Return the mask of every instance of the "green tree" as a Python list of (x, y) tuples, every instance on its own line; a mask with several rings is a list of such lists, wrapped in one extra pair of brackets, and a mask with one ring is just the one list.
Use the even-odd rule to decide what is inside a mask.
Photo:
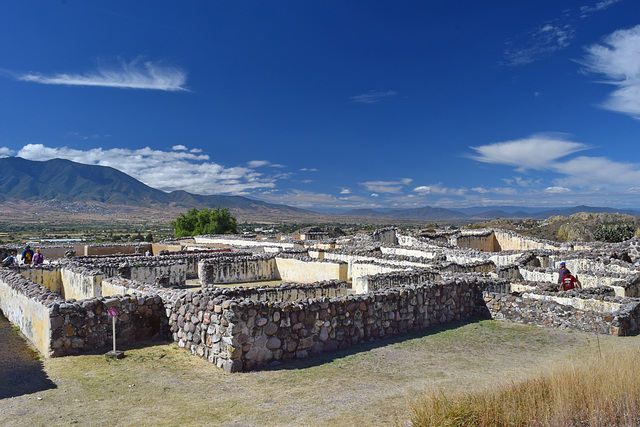
[(153, 242), (153, 237), (152, 233), (148, 233), (145, 237), (145, 241), (148, 242)]
[(199, 211), (194, 208), (190, 209), (186, 214), (182, 213), (170, 224), (174, 227), (175, 237), (185, 237), (198, 235), (215, 234), (233, 234), (237, 233), (237, 225), (236, 218), (229, 213), (227, 208), (216, 208), (212, 210), (205, 208)]

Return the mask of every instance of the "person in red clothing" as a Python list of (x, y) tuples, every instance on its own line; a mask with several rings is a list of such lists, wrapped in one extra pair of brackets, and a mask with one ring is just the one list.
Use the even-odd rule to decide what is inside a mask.
[(581, 286), (578, 280), (567, 270), (559, 287), (559, 291), (565, 291), (576, 288), (581, 288)]

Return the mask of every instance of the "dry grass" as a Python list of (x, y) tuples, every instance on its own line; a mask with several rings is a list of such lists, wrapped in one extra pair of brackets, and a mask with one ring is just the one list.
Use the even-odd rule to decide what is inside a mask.
[(431, 392), (412, 405), (412, 425), (421, 426), (572, 426), (578, 425), (599, 426), (638, 425), (640, 418), (640, 346), (627, 348), (607, 348), (604, 352), (589, 355), (586, 359), (567, 361), (545, 373), (519, 382), (511, 382), (477, 392), (455, 394), (450, 398), (444, 393)]

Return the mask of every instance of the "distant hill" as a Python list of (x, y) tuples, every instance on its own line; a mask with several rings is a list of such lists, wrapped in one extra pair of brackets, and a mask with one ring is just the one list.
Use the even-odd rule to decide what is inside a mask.
[(17, 157), (0, 158), (0, 202), (15, 200), (27, 202), (46, 201), (55, 201), (69, 203), (90, 203), (149, 208), (202, 208), (227, 207), (233, 214), (242, 213), (280, 215), (312, 216), (317, 214), (310, 211), (283, 205), (272, 204), (239, 196), (230, 196), (214, 195), (206, 196), (193, 194), (183, 191), (165, 192), (148, 186), (128, 175), (110, 167), (82, 164), (62, 159), (54, 159), (42, 162), (28, 160)]
[(357, 209), (348, 211), (342, 214), (342, 216), (358, 217), (381, 218), (406, 219), (437, 220), (452, 220), (469, 218), (469, 216), (465, 214), (451, 210), (426, 206), (426, 207), (398, 210), (382, 211), (378, 211), (371, 209)]
[(601, 213), (614, 213), (640, 216), (640, 211), (600, 207), (579, 206), (568, 208), (545, 208), (547, 209), (522, 207), (480, 207), (453, 209), (435, 208), (427, 207), (398, 210), (387, 210), (357, 209), (348, 211), (340, 215), (354, 217), (401, 219), (432, 220), (472, 220), (477, 221), (497, 219), (501, 218), (508, 219), (546, 219), (552, 216), (569, 216), (578, 212)]
[[(388, 220), (453, 221), (482, 221), (500, 218), (511, 219), (546, 219), (552, 216), (569, 216), (579, 212), (602, 213), (616, 213), (640, 216), (640, 211), (598, 207), (580, 206), (569, 208), (538, 208), (507, 206), (501, 207), (497, 206), (450, 209), (425, 206), (420, 208), (389, 210), (357, 209), (338, 215), (324, 214), (284, 205), (273, 204), (241, 196), (199, 195), (183, 191), (164, 192), (144, 184), (130, 176), (110, 167), (83, 164), (61, 159), (55, 159), (42, 162), (13, 157), (0, 158), (0, 200), (5, 218), (12, 218), (13, 213), (9, 206), (13, 203), (26, 203), (32, 206), (44, 206), (37, 215), (42, 215), (50, 211), (71, 212), (110, 212), (121, 220), (126, 220), (125, 216), (118, 214), (126, 211), (129, 215), (146, 210), (151, 214), (167, 217), (191, 208), (203, 208), (226, 207), (236, 216), (243, 216), (244, 220), (257, 221), (268, 218), (275, 220), (285, 219), (308, 220), (346, 217), (368, 219), (379, 223)], [(25, 206), (17, 206), (16, 212), (23, 212)]]

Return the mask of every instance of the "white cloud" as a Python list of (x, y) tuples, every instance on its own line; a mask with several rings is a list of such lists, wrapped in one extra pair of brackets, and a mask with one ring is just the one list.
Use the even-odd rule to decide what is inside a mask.
[(168, 151), (154, 150), (148, 147), (136, 150), (116, 148), (108, 149), (97, 148), (84, 151), (64, 147), (52, 148), (39, 144), (28, 144), (18, 151), (17, 156), (31, 160), (43, 161), (55, 158), (61, 158), (80, 163), (113, 167), (131, 176), (152, 187), (166, 191), (183, 190), (193, 193), (206, 195), (215, 194), (241, 194), (249, 190), (275, 187), (276, 178), (265, 176), (249, 168), (239, 167), (226, 167), (209, 161), (209, 156), (204, 154), (196, 154), (184, 151)]
[(403, 186), (407, 185), (413, 180), (408, 178), (404, 178), (398, 181), (374, 181), (359, 183), (370, 191), (381, 193), (398, 194), (402, 192)]
[(616, 162), (606, 158), (600, 157), (586, 157), (582, 156), (563, 163), (555, 164), (554, 169), (559, 173), (568, 175), (555, 181), (560, 185), (565, 186), (589, 187), (590, 186), (619, 186), (621, 187), (634, 186), (640, 181), (640, 165), (636, 164)]
[(473, 191), (481, 194), (485, 194), (490, 192), (491, 191), (483, 187), (476, 187), (471, 189)]
[(347, 188), (343, 188), (342, 190), (341, 188), (340, 194), (351, 194), (351, 190)]
[(419, 186), (413, 189), (412, 191), (417, 193), (422, 196), (430, 194), (443, 195), (447, 194), (452, 195), (456, 195), (461, 196), (468, 192), (466, 189), (457, 189), (444, 187), (440, 184), (433, 184), (435, 185), (423, 186)]
[(350, 97), (351, 100), (358, 103), (363, 103), (370, 104), (379, 102), (383, 99), (396, 96), (398, 92), (391, 90), (387, 91), (377, 90), (370, 90), (368, 92)]
[(183, 145), (174, 145), (171, 149), (175, 151), (186, 151), (187, 149), (187, 147)]
[(470, 147), (479, 154), (468, 156), (480, 162), (495, 164), (502, 164), (516, 167), (518, 171), (524, 171), (528, 169), (540, 170), (549, 169), (551, 162), (571, 154), (589, 148), (585, 144), (568, 141), (556, 135), (539, 134), (524, 139), (494, 143), (487, 145), (476, 147)]
[(14, 151), (6, 147), (0, 147), (0, 158), (8, 157), (13, 155), (14, 153)]
[(154, 62), (137, 59), (127, 63), (122, 61), (116, 66), (107, 66), (99, 65), (97, 70), (86, 74), (63, 74), (45, 75), (38, 73), (29, 73), (16, 76), (18, 80), (37, 83), (55, 85), (90, 86), (171, 91), (188, 91), (185, 86), (187, 74), (181, 69)]
[(552, 186), (554, 187), (548, 187), (544, 190), (546, 193), (555, 194), (565, 194), (571, 192), (569, 188), (557, 186)]
[(316, 172), (319, 170), (315, 168), (303, 168), (299, 170), (302, 171)]
[(270, 164), (268, 163), (270, 162), (263, 160), (252, 160), (254, 161), (249, 161), (247, 164), (249, 168), (256, 168)]
[(581, 62), (589, 72), (603, 75), (608, 79), (607, 83), (617, 86), (602, 106), (607, 109), (627, 114), (640, 121), (640, 25), (631, 28), (614, 32), (605, 38), (603, 44), (596, 44), (586, 47), (586, 59)]

